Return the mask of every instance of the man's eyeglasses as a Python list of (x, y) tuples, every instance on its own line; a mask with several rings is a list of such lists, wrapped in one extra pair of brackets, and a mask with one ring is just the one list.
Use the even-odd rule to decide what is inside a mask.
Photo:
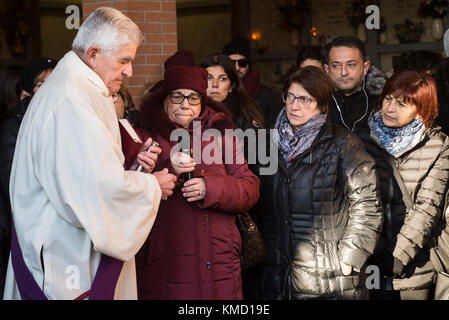
[(235, 64), (237, 62), (240, 68), (245, 68), (247, 67), (249, 62), (247, 58), (242, 58), (244, 59), (235, 60), (231, 59), (231, 61)]
[(179, 92), (170, 92), (168, 95), (171, 102), (171, 103), (176, 104), (180, 104), (187, 98), (188, 103), (191, 105), (199, 105), (201, 102), (201, 95), (196, 94), (192, 94), (188, 96), (186, 96)]
[(298, 96), (298, 97), (289, 92), (285, 95), (283, 93), (282, 98), (284, 102), (285, 103), (290, 105), (294, 103), (297, 98), (298, 100), (298, 102), (304, 107), (309, 107), (311, 104), (313, 100), (313, 99), (310, 98), (305, 96)]

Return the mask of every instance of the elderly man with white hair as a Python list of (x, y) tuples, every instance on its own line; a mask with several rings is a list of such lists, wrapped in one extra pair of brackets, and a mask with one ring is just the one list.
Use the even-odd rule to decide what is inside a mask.
[[(119, 129), (112, 96), (118, 91), (124, 77), (132, 77), (132, 63), (142, 39), (141, 32), (133, 22), (119, 11), (111, 8), (99, 8), (84, 21), (73, 42), (72, 50), (66, 54), (34, 97), (22, 122), (12, 167), (10, 189), (13, 223), (12, 249), (8, 267), (4, 299), (137, 299), (137, 294), (134, 256), (143, 244), (151, 229), (161, 200), (171, 195), (176, 178), (166, 170), (150, 173), (161, 150), (156, 146), (140, 153), (134, 167), (141, 163), (145, 172), (124, 170)], [(146, 150), (153, 142), (149, 138), (143, 146)]]

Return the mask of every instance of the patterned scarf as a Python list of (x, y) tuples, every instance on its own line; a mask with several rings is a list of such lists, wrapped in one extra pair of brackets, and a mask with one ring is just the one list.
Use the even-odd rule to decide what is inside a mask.
[(312, 144), (326, 120), (327, 116), (326, 114), (318, 114), (309, 119), (306, 123), (301, 126), (298, 130), (294, 131), (287, 117), (286, 108), (284, 107), (279, 114), (276, 121), (275, 128), (274, 138), (278, 146), (282, 156), (288, 167), (294, 158), (309, 148)]
[(388, 153), (395, 157), (398, 157), (415, 146), (420, 141), (425, 128), (425, 127), (421, 119), (416, 119), (408, 124), (398, 128), (385, 126), (381, 116), (381, 111), (378, 111), (370, 118), (369, 123), (371, 130), (371, 135), (378, 139), (380, 143)]

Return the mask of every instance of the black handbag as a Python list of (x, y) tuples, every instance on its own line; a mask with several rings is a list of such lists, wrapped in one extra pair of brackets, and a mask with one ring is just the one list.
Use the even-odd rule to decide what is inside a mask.
[(242, 270), (245, 270), (255, 266), (267, 260), (268, 254), (265, 242), (261, 233), (257, 226), (254, 222), (249, 214), (246, 212), (244, 213), (240, 213), (236, 215), (236, 224), (241, 236), (242, 242), (241, 264)]

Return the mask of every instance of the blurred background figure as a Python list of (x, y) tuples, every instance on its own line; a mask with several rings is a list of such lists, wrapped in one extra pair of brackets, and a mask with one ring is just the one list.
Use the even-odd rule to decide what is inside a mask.
[(304, 46), (299, 49), (296, 60), (296, 67), (298, 68), (302, 68), (309, 65), (317, 67), (323, 70), (324, 70), (324, 66), (323, 65), (324, 61), (324, 57), (322, 52), (322, 48), (318, 46)]
[(397, 59), (397, 63), (394, 67), (394, 72), (400, 72), (406, 70), (410, 70), (423, 71), (433, 76), (437, 71), (443, 59), (441, 53), (434, 52), (430, 51), (421, 50), (419, 51), (408, 51), (401, 54)]
[(122, 119), (124, 118), (128, 120), (134, 127), (139, 127), (139, 120), (138, 111), (135, 107), (132, 97), (129, 92), (125, 85), (122, 83), (119, 91), (113, 95), (113, 99), (114, 105), (116, 109), (118, 119)]
[(231, 42), (225, 45), (222, 50), (222, 53), (228, 56), (233, 61), (236, 70), (248, 94), (255, 100), (263, 115), (266, 127), (273, 125), (281, 108), (281, 99), (272, 89), (262, 84), (260, 78), (260, 73), (251, 67), (251, 54), (249, 40), (241, 37), (237, 37)]
[(13, 110), (18, 104), (19, 102), (25, 95), (23, 91), (20, 77), (23, 67), (15, 64), (3, 68), (0, 74), (0, 124), (4, 122), (12, 114)]
[[(20, 79), (20, 75), (23, 68), (17, 65), (9, 65), (3, 69), (0, 75), (0, 127), (10, 117), (20, 100), (23, 89)], [(3, 291), (10, 246), (10, 212), (9, 198), (7, 193), (2, 191), (7, 187), (6, 177), (2, 175), (0, 178), (1, 180), (0, 195), (0, 300), (3, 296)], [(2, 154), (6, 152), (2, 147)], [(0, 130), (0, 135), (4, 134)], [(2, 138), (0, 137), (0, 142)]]

